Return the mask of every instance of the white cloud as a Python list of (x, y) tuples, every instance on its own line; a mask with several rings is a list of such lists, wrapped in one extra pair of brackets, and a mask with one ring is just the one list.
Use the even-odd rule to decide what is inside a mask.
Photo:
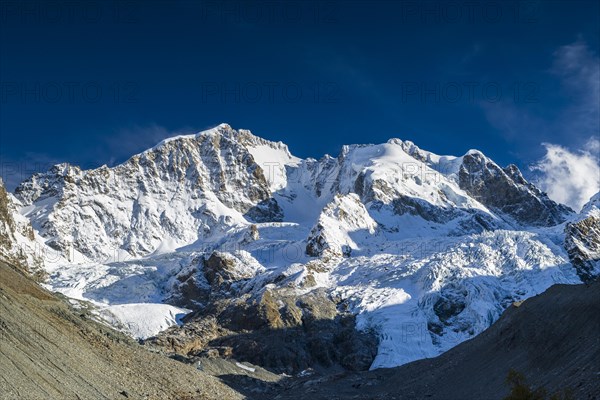
[(536, 175), (531, 179), (554, 200), (567, 205), (578, 211), (596, 193), (600, 190), (600, 170), (599, 166), (600, 142), (600, 56), (582, 39), (560, 47), (553, 54), (553, 60), (548, 72), (559, 80), (561, 88), (557, 95), (568, 103), (551, 115), (542, 115), (535, 112), (536, 107), (530, 108), (523, 104), (507, 101), (483, 105), (486, 116), (491, 125), (497, 128), (507, 140), (515, 143), (522, 157), (532, 157), (539, 150), (538, 143), (542, 141), (555, 143), (543, 143), (545, 154), (532, 168)]
[(599, 138), (590, 138), (585, 150), (573, 152), (559, 145), (544, 143), (546, 155), (532, 168), (542, 174), (537, 180), (536, 184), (547, 193), (551, 199), (569, 206), (577, 211), (581, 210), (582, 206), (595, 194), (600, 190), (600, 167), (598, 153), (600, 142)]

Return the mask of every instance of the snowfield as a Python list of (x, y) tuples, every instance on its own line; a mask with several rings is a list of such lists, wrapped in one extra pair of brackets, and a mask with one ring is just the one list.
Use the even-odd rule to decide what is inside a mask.
[(160, 332), (174, 325), (181, 325), (181, 318), (191, 311), (165, 304), (141, 303), (131, 303), (133, 304), (114, 305), (103, 308), (99, 311), (99, 316), (114, 326), (121, 328), (133, 337), (137, 339), (145, 339), (154, 336)]

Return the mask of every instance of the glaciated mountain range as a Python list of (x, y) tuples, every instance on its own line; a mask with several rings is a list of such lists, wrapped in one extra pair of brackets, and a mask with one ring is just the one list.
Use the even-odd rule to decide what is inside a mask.
[(64, 163), (24, 181), (13, 194), (0, 195), (0, 217), (18, 219), (28, 229), (0, 224), (3, 239), (14, 242), (15, 231), (35, 248), (34, 255), (47, 275), (47, 287), (95, 305), (100, 316), (138, 338), (156, 336), (151, 343), (188, 356), (215, 354), (250, 361), (281, 372), (299, 372), (309, 367), (338, 365), (350, 369), (390, 367), (437, 355), (487, 329), (510, 304), (539, 293), (556, 283), (581, 283), (600, 275), (600, 199), (598, 194), (578, 213), (553, 201), (525, 179), (514, 164), (503, 169), (479, 151), (471, 150), (461, 157), (440, 156), (421, 149), (411, 142), (393, 139), (384, 144), (344, 146), (338, 157), (323, 156), (320, 160), (295, 158), (283, 143), (266, 141), (249, 132), (224, 125), (193, 135), (173, 137), (115, 167), (84, 170)]

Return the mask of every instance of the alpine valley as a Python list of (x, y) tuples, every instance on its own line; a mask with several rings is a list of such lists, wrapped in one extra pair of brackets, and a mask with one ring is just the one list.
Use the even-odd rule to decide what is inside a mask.
[(49, 290), (66, 296), (72, 304), (89, 307), (96, 318), (133, 337), (150, 348), (189, 362), (222, 359), (245, 362), (277, 374), (297, 375), (347, 370), (362, 371), (395, 367), (418, 360), (435, 357), (476, 336), (494, 324), (509, 306), (541, 293), (553, 285), (589, 283), (600, 274), (600, 194), (596, 194), (581, 211), (558, 204), (524, 178), (516, 166), (501, 167), (479, 151), (473, 149), (461, 156), (439, 156), (400, 139), (390, 139), (387, 143), (344, 146), (336, 158), (327, 155), (318, 160), (295, 158), (284, 143), (269, 141), (223, 124), (201, 133), (170, 138), (116, 166), (85, 170), (63, 163), (23, 181), (12, 194), (0, 191), (0, 226), (3, 258), (22, 264)]

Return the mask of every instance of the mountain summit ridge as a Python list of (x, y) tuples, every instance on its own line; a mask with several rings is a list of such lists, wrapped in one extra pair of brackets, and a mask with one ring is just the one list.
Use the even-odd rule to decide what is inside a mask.
[[(311, 177), (303, 186), (324, 187), (330, 179), (336, 184), (330, 188), (329, 202), (338, 191), (343, 194), (357, 192), (365, 203), (375, 200), (389, 203), (402, 196), (422, 199), (434, 205), (446, 202), (438, 196), (428, 196), (413, 185), (405, 185), (401, 193), (394, 190), (395, 185), (413, 179), (417, 185), (423, 185), (423, 178), (442, 182), (444, 188), (454, 187), (442, 195), (463, 196), (465, 190), (474, 201), (468, 208), (485, 208), (499, 212), (499, 216), (510, 222), (540, 225), (555, 225), (565, 220), (570, 210), (553, 202), (524, 179), (516, 167), (509, 167), (510, 175), (479, 151), (471, 150), (461, 157), (440, 156), (421, 150), (413, 142), (394, 139), (379, 145), (345, 145), (337, 159), (337, 169), (328, 158), (320, 161), (302, 160), (292, 156), (285, 144), (266, 140), (254, 135), (249, 130), (236, 130), (223, 123), (214, 128), (191, 135), (181, 135), (166, 139), (149, 149), (133, 156), (123, 163), (111, 168), (105, 166), (85, 171), (67, 164), (56, 165), (48, 173), (36, 174), (17, 187), (15, 194), (26, 206), (52, 196), (59, 203), (70, 196), (81, 196), (81, 193), (70, 193), (70, 189), (85, 188), (89, 195), (111, 195), (111, 187), (104, 184), (113, 178), (118, 183), (128, 181), (128, 189), (139, 184), (139, 192), (150, 193), (149, 186), (176, 181), (184, 184), (186, 192), (193, 196), (207, 193), (214, 194), (220, 203), (234, 210), (227, 217), (239, 223), (242, 215), (252, 209), (256, 220), (266, 221), (273, 214), (281, 214), (274, 196), (278, 191), (295, 191), (294, 185), (287, 185), (289, 177)], [(143, 242), (134, 244), (127, 240), (102, 242), (123, 250), (133, 256), (148, 255), (161, 246), (160, 240), (148, 238)], [(56, 236), (56, 248), (64, 247), (61, 236), (78, 236), (60, 230), (49, 217), (54, 212), (47, 209), (33, 219), (46, 234)], [(189, 232), (166, 232), (151, 224), (159, 233), (155, 236), (167, 237), (181, 246), (203, 237)], [(98, 255), (105, 256), (75, 239), (74, 247), (87, 256)], [(112, 211), (95, 208), (90, 218), (97, 216), (102, 220)], [(82, 210), (73, 210), (70, 214), (58, 219), (75, 221)], [(180, 188), (165, 188), (173, 197), (181, 193)], [(200, 217), (193, 225), (194, 231), (207, 222)], [(371, 177), (387, 170), (396, 176)], [(490, 192), (502, 189), (508, 193), (502, 197)], [(112, 228), (107, 234), (117, 236), (124, 234)], [(198, 203), (193, 211), (188, 210), (189, 217), (202, 206)], [(167, 215), (166, 225), (176, 225)], [(410, 205), (411, 212), (422, 207)], [(318, 191), (312, 194), (321, 199), (322, 194)], [(122, 201), (117, 194), (112, 193), (116, 201)], [(130, 223), (143, 221), (143, 216)], [(110, 225), (119, 224), (112, 218)], [(532, 214), (542, 214), (537, 220)], [(126, 224), (121, 224), (121, 230), (126, 229)], [(154, 216), (159, 220), (166, 217)], [(135, 175), (135, 181), (128, 178)], [(328, 176), (318, 176), (328, 172)]]

